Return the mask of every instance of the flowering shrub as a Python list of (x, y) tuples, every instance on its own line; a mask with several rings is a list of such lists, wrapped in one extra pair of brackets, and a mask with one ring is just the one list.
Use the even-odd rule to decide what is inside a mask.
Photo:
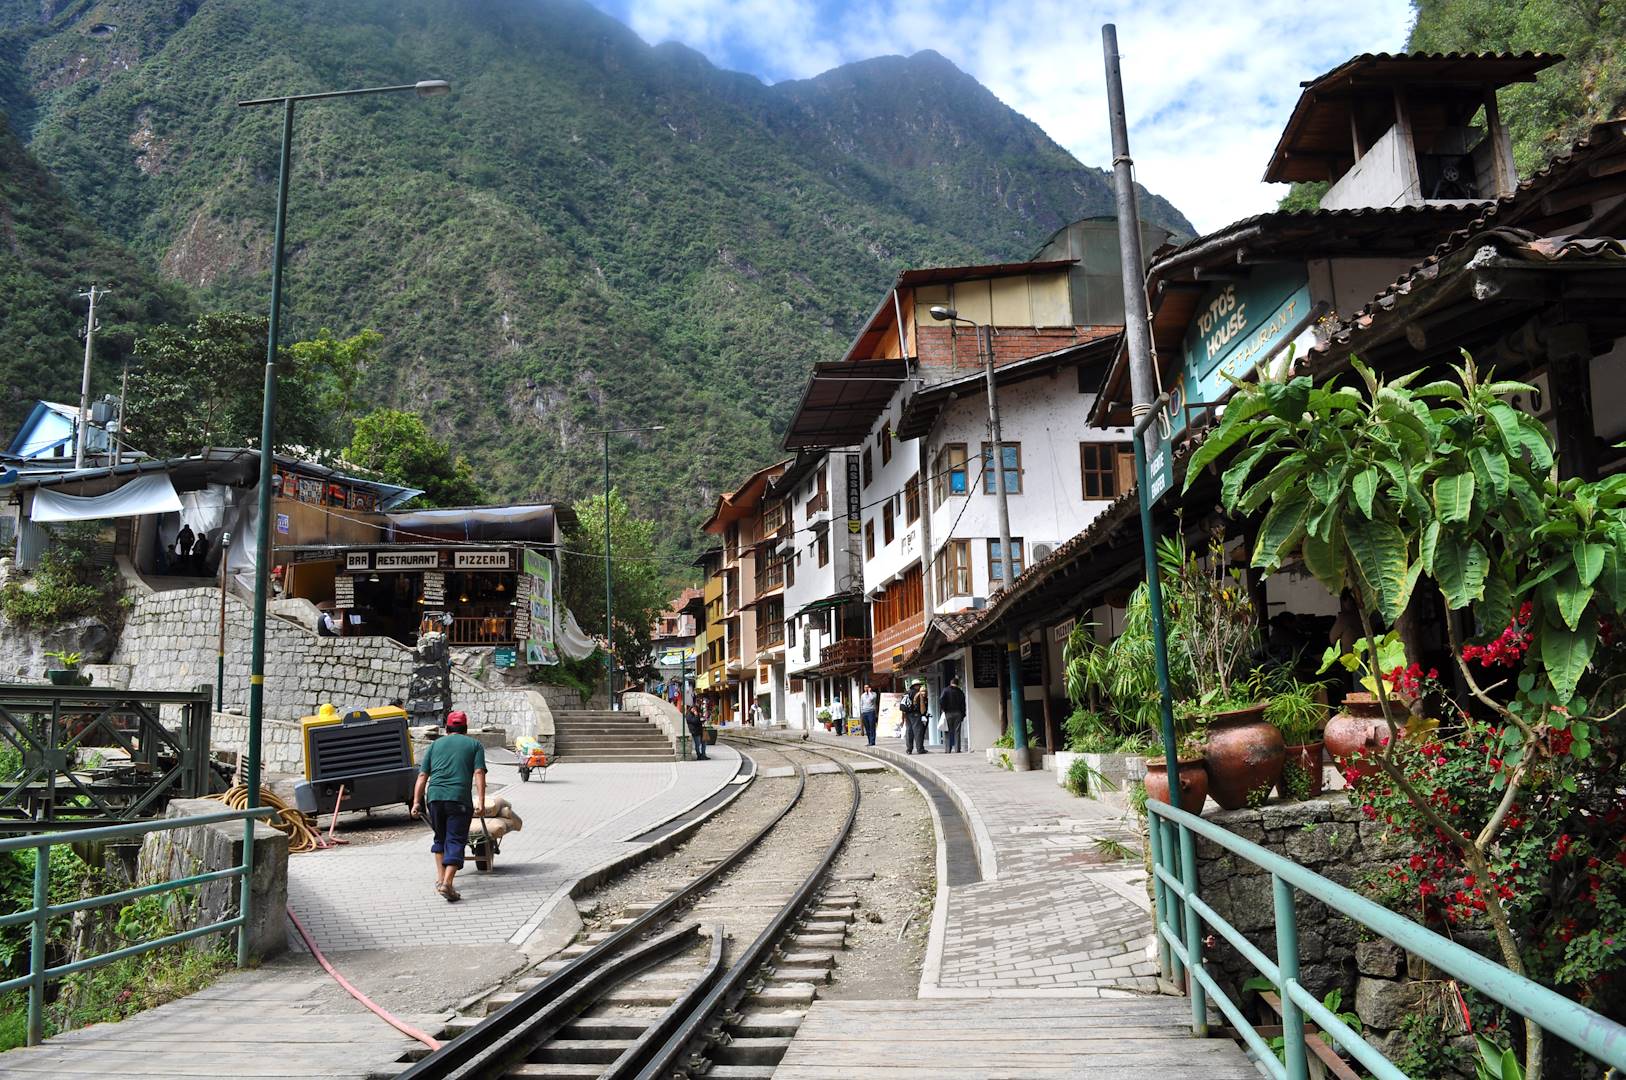
[[(1350, 658), (1384, 676), (1373, 681), (1389, 734), (1372, 764), (1370, 809), (1414, 845), (1392, 879), (1396, 903), (1444, 924), (1483, 918), (1508, 969), (1599, 999), (1622, 960), (1618, 843), (1608, 829), (1623, 820), (1619, 794), (1621, 679), (1613, 626), (1626, 615), (1626, 473), (1597, 482), (1558, 478), (1551, 434), (1539, 421), (1503, 400), (1526, 386), (1483, 379), (1467, 356), (1453, 379), (1412, 387), (1420, 373), (1389, 380), (1354, 361), (1362, 386), (1314, 385), (1306, 378), (1241, 385), (1218, 427), (1190, 459), (1187, 484), (1208, 464), (1237, 448), (1221, 479), (1222, 501), (1231, 512), (1263, 513), (1252, 549), (1253, 564), (1269, 572), (1296, 560), (1335, 595), (1348, 590), (1361, 617), (1367, 651)], [(1439, 682), (1414, 664), (1378, 662), (1381, 632), (1396, 622), (1425, 578), (1436, 587), (1447, 611), (1465, 613), (1477, 631), (1465, 645), (1451, 616), (1444, 622), (1473, 717), (1456, 705), (1427, 714)], [(1522, 1025), (1526, 1077), (1539, 1080), (1545, 1066), (1544, 1033), (1533, 1021)]]

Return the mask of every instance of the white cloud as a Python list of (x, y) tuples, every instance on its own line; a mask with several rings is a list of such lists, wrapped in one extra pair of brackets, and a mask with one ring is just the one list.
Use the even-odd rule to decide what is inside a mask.
[(1112, 0), (1084, 5), (1066, 0), (886, 0), (841, 12), (813, 0), (613, 0), (608, 5), (649, 41), (680, 40), (724, 66), (745, 68), (770, 80), (810, 76), (853, 59), (932, 48), (947, 56), (1088, 165), (1110, 167), (1100, 27), (1105, 21), (1117, 24), (1132, 149), (1140, 181), (1178, 206), (1204, 232), (1274, 206), (1285, 189), (1258, 181), (1299, 92), (1299, 84), (1358, 53), (1403, 49), (1410, 16), (1408, 0), (1345, 0), (1311, 5), (1298, 0), (1208, 0)]

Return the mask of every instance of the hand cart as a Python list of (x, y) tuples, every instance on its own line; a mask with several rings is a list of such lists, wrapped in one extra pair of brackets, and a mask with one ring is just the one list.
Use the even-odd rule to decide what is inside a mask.
[(517, 767), (521, 782), (528, 782), (532, 771), (540, 771), (544, 783), (550, 761), (540, 742), (532, 736), (521, 736), (516, 742)]

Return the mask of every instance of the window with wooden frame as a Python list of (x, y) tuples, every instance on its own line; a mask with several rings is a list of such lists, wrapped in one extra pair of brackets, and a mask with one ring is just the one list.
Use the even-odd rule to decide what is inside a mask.
[(873, 483), (874, 477), (873, 461), (870, 448), (866, 446), (861, 453), (862, 473), (862, 487), (866, 488)]
[(918, 472), (910, 477), (906, 483), (904, 493), (905, 519), (907, 524), (911, 525), (918, 521), (921, 513), (920, 500), (920, 478)]
[(830, 559), (828, 531), (819, 533), (816, 542), (817, 561), (820, 568), (828, 565)]
[(872, 518), (870, 521), (865, 522), (864, 529), (866, 558), (874, 560), (876, 552), (874, 522)]
[(905, 620), (921, 615), (924, 609), (922, 571), (920, 565), (916, 563), (901, 577), (876, 596), (871, 606), (873, 624), (876, 632), (880, 633)]
[(889, 498), (883, 506), (883, 545), (891, 545), (895, 539), (896, 531), (896, 522), (895, 499)]
[[(988, 542), (989, 580), (1003, 585), (1004, 565), (1001, 541), (997, 538), (990, 538)], [(1022, 538), (1012, 538), (1013, 574), (1019, 576), (1024, 570), (1024, 544)]]
[(1123, 482), (1123, 466), (1127, 445), (1114, 443), (1086, 442), (1080, 444), (1082, 485), (1082, 499), (1087, 500), (1112, 500), (1127, 489), (1128, 485)]
[(932, 487), (935, 505), (941, 506), (949, 496), (968, 495), (967, 461), (967, 446), (963, 443), (945, 444), (939, 452), (933, 467)]
[[(1021, 448), (1019, 442), (1005, 442), (1003, 446), (1002, 463), (1005, 481), (1005, 490), (1007, 494), (1021, 494), (1022, 488)], [(984, 494), (995, 494), (1000, 470), (994, 461), (992, 444), (984, 443), (982, 447), (982, 487)]]
[(934, 574), (937, 602), (941, 604), (954, 597), (969, 596), (972, 590), (970, 544), (968, 540), (951, 540), (940, 549), (935, 560)]
[(882, 427), (879, 438), (881, 462), (883, 466), (889, 463), (892, 457), (892, 431), (889, 420)]

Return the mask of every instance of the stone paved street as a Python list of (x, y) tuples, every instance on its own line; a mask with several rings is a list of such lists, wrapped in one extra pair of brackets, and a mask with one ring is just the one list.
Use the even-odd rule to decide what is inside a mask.
[(427, 824), (403, 833), (402, 839), (290, 857), (289, 901), (324, 952), (409, 947), (422, 943), (430, 926), (435, 940), (445, 944), (523, 943), (573, 883), (592, 870), (641, 846), (630, 839), (709, 796), (734, 776), (740, 760), (732, 749), (720, 746), (710, 761), (696, 762), (559, 763), (548, 770), (546, 780), (520, 784), (513, 766), (491, 765), (489, 787), (509, 797), (525, 828), (504, 838), (494, 872), (478, 873), (470, 862), (456, 880), (464, 899), (453, 909), (434, 891)]
[[(1155, 993), (1158, 970), (1141, 863), (1114, 861), (1097, 851), (1096, 839), (1109, 838), (1140, 850), (1137, 832), (1119, 810), (1075, 797), (1056, 784), (1054, 772), (1013, 773), (990, 765), (981, 750), (949, 755), (936, 751), (905, 758), (900, 740), (882, 739), (876, 747), (882, 754), (932, 771), (969, 815), (985, 880), (950, 888), (941, 933), (941, 958), (935, 971), (929, 959), (920, 989), (923, 997), (1025, 996), (1038, 994), (1096, 997), (1104, 988)], [(863, 739), (820, 735), (821, 742), (859, 748)]]

